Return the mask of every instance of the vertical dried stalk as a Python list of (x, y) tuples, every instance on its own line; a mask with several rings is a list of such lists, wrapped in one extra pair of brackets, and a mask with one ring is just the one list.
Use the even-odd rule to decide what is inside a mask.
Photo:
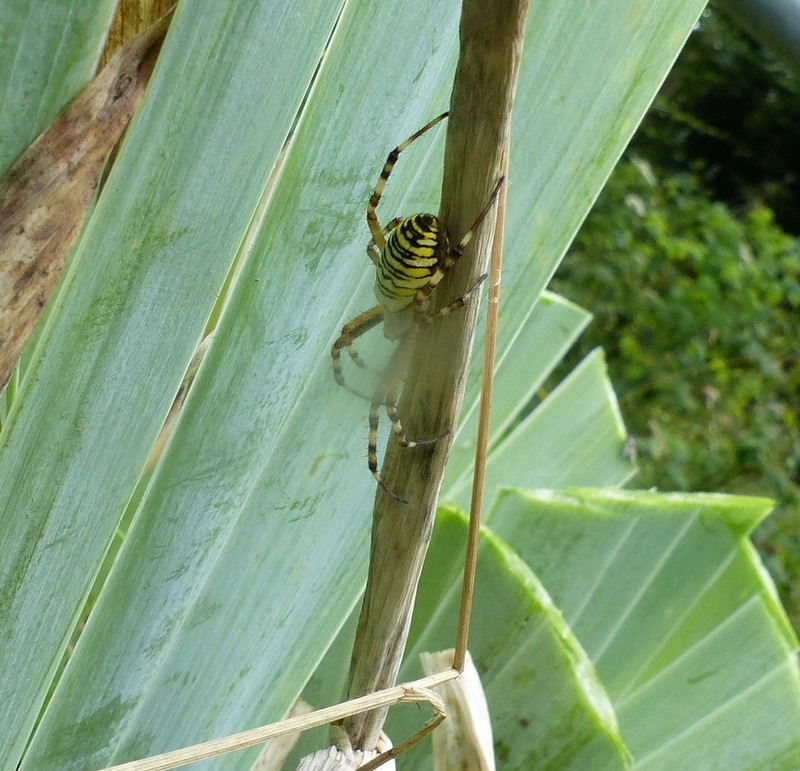
[[(502, 171), (502, 156), (509, 137), (510, 117), (517, 80), (528, 0), (464, 0), (460, 30), (460, 53), (451, 100), (440, 214), (454, 241), (466, 232), (488, 199)], [(401, 662), (423, 560), (430, 539), (438, 497), (450, 445), (450, 438), (431, 446), (405, 449), (390, 441), (382, 474), (389, 487), (411, 502), (405, 506), (379, 488), (375, 502), (369, 574), (351, 665), (350, 698), (393, 685)], [(466, 308), (419, 332), (400, 407), (409, 436), (435, 436), (455, 426), (463, 395), (479, 303), (471, 301)], [(493, 217), (488, 217), (462, 259), (432, 296), (435, 309), (464, 293), (486, 269), (491, 247)], [(385, 718), (386, 708), (351, 717), (344, 723), (354, 748), (373, 749)]]
[[(480, 530), (481, 508), (483, 503), (486, 461), (489, 437), (491, 404), (493, 387), (504, 238), (506, 199), (507, 187), (500, 191), (497, 204), (497, 214), (491, 261), (488, 292), (488, 305), (486, 318), (484, 358), (475, 453), (475, 458), (470, 507), (469, 531), (467, 540), (457, 634), (452, 666), (460, 672), (464, 671), (470, 627), (476, 575)], [(507, 144), (503, 154), (503, 170), (507, 178), (509, 168), (509, 149)]]

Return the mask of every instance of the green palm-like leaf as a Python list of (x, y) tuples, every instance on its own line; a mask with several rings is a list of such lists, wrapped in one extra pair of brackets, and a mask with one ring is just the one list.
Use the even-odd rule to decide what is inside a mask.
[[(130, 533), (31, 743), (22, 768), (83, 768), (153, 753), (281, 717), (356, 600), (363, 579), (372, 481), (364, 468), (363, 407), (333, 385), (326, 353), (338, 325), (370, 303), (363, 207), (386, 151), (446, 105), (455, 58), (457, 2), (347, 2), (330, 41), (338, 3), (236, 2), (183, 4), (179, 7), (143, 108), (136, 117), (71, 265), (20, 390), (0, 447), (2, 627), (0, 654), (12, 674), (0, 687), (3, 765), (16, 766), (57, 663), (227, 272), (255, 217), (256, 233), (177, 428), (141, 502)], [(501, 352), (509, 348), (702, 8), (702, 0), (663, 0), (633, 9), (621, 0), (603, 0), (589, 11), (559, 4), (533, 4), (514, 127)], [(411, 207), (433, 208), (437, 174), (419, 147), (400, 163), (382, 209), (384, 220), (393, 216), (418, 169), (423, 179)], [(299, 122), (281, 166), (278, 157), (300, 105)], [(328, 49), (304, 103), (316, 63)]]
[[(586, 654), (539, 581), (510, 547), (488, 530), (482, 531), (474, 605), (476, 622), (470, 641), (471, 654), (484, 684), (492, 722), (498, 764), (503, 769), (622, 769), (628, 766), (629, 754), (620, 735), (611, 703)], [(446, 581), (447, 574), (458, 573), (463, 560), (467, 529), (463, 514), (445, 507), (440, 510), (420, 588), (403, 680), (419, 674), (418, 653), (450, 648), (460, 603), (460, 580)], [(391, 735), (399, 738), (414, 732), (420, 718), (409, 709), (397, 710), (389, 726)], [(431, 767), (425, 760), (428, 748), (420, 745), (406, 761), (407, 767)]]
[[(537, 391), (590, 320), (590, 314), (574, 304), (550, 292), (544, 291), (519, 330), (517, 335), (495, 367), (495, 380), (492, 397), (492, 414), (490, 446), (495, 446), (534, 397)], [(444, 486), (448, 498), (453, 498), (452, 484), (456, 479), (466, 483), (471, 477), (475, 454), (474, 439), (477, 433), (480, 381), (476, 378), (480, 371), (474, 366), (466, 397), (466, 404), (449, 458)]]
[(511, 542), (545, 587), (596, 668), (615, 709), (623, 739), (635, 757), (634, 769), (794, 769), (800, 761), (800, 671), (797, 664), (798, 642), (777, 599), (776, 590), (747, 537), (773, 504), (762, 499), (717, 495), (578, 490), (532, 493), (508, 490), (488, 519), (492, 530)]
[[(747, 535), (772, 507), (768, 500), (732, 496), (572, 489), (560, 493), (505, 490), (488, 518), (492, 528), (518, 546), (516, 555), (497, 534), (483, 530), (470, 649), (482, 677), (492, 717), (497, 755), (501, 768), (577, 768), (610, 769), (627, 767), (626, 746), (633, 755), (633, 769), (795, 769), (800, 759), (800, 670), (797, 663), (798, 643)], [(418, 653), (448, 647), (457, 621), (466, 519), (453, 510), (441, 510), (422, 581), (403, 678), (419, 676)], [(397, 710), (390, 724), (393, 736), (402, 737), (418, 728), (419, 714)], [(412, 754), (420, 767), (429, 767), (423, 746)]]
[[(541, 404), (494, 447), (487, 461), (486, 486), (490, 500), (499, 487), (513, 479), (521, 485), (533, 487), (561, 486), (575, 483), (595, 485), (620, 486), (633, 475), (632, 461), (624, 454), (625, 430), (607, 373), (601, 351), (597, 349), (587, 356), (581, 363)], [(468, 471), (455, 480), (449, 475), (445, 482), (445, 497), (467, 507), (471, 488), (471, 475)], [(501, 372), (498, 381), (504, 383), (505, 373)], [(540, 372), (535, 368), (532, 373), (537, 380)], [(518, 407), (508, 414), (516, 415), (520, 412)]]
[[(2, 658), (14, 674), (0, 685), (0, 722), (4, 725), (0, 755), (13, 768), (47, 689), (47, 678), (57, 663), (83, 601), (202, 330), (290, 126), (338, 8), (321, 6), (311, 22), (287, 11), (277, 16), (269, 2), (238, 13), (232, 4), (199, 3), (176, 15), (170, 34), (170, 55), (161, 60), (151, 83), (149, 98), (135, 121), (71, 265), (8, 422), (0, 455), (0, 489), (3, 495), (0, 625), (3, 629)], [(264, 92), (263, 66), (281, 72), (295, 84), (293, 91)], [(199, 53), (222, 58), (224, 73), (196, 66)], [(298, 46), (291, 50), (281, 44), (287, 34)]]
[[(619, 768), (629, 766), (638, 769), (795, 769), (800, 760), (800, 670), (797, 663), (798, 643), (769, 578), (747, 537), (773, 504), (762, 499), (705, 494), (692, 495), (572, 489), (559, 493), (505, 489), (487, 519), (495, 534), (485, 530), (479, 562), (470, 649), (482, 676), (490, 708), (499, 768)], [(420, 676), (418, 653), (450, 647), (457, 623), (466, 519), (447, 507), (441, 511), (424, 571), (402, 677), (407, 680)], [(352, 621), (307, 688), (306, 698), (319, 704), (341, 698), (346, 674), (346, 643), (355, 628)], [(388, 727), (398, 741), (419, 728), (418, 710), (393, 711)], [(411, 767), (429, 767), (425, 745), (410, 754)], [(508, 477), (526, 473), (506, 463)]]

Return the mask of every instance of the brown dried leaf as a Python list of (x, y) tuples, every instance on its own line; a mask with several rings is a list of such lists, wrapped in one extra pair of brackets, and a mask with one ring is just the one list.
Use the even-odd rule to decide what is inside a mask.
[(55, 286), (80, 230), (105, 162), (141, 100), (171, 18), (171, 13), (125, 45), (83, 91), (21, 155), (0, 184), (0, 387), (5, 385), (22, 350)]
[(174, 4), (174, 0), (119, 0), (114, 17), (109, 28), (105, 47), (100, 59), (100, 66), (103, 67), (123, 45), (168, 13)]

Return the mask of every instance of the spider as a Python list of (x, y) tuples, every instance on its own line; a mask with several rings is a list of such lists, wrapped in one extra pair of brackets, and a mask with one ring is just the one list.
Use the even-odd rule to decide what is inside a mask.
[[(487, 276), (481, 276), (465, 294), (435, 312), (430, 310), (428, 298), (462, 254), (479, 226), (494, 204), (505, 178), (498, 181), (487, 203), (472, 225), (457, 244), (451, 248), (446, 227), (435, 215), (423, 213), (391, 220), (384, 228), (380, 226), (376, 211), (387, 181), (402, 151), (449, 115), (445, 112), (432, 120), (391, 151), (388, 156), (367, 206), (366, 218), (372, 237), (367, 246), (367, 252), (376, 269), (375, 292), (379, 303), (345, 324), (331, 349), (334, 377), (341, 387), (370, 402), (369, 418), (368, 467), (375, 480), (392, 496), (403, 503), (408, 502), (392, 491), (378, 472), (377, 439), (380, 407), (384, 404), (399, 444), (408, 448), (435, 443), (450, 434), (449, 429), (440, 435), (429, 439), (408, 440), (396, 408), (408, 365), (410, 333), (414, 325), (428, 325), (463, 307)], [(345, 383), (340, 357), (342, 349), (346, 349), (355, 365), (367, 369), (352, 343), (382, 321), (386, 339), (400, 341), (371, 398)]]

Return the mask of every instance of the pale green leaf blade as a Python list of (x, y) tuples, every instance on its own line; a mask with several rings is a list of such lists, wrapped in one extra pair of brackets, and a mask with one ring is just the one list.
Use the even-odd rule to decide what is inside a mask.
[[(485, 485), (489, 500), (503, 484), (535, 488), (575, 484), (574, 480), (581, 479), (580, 485), (619, 486), (632, 476), (635, 470), (631, 460), (624, 452), (626, 434), (600, 349), (596, 349), (529, 415), (488, 454)], [(472, 478), (470, 470), (452, 485), (444, 489), (444, 497), (468, 506)]]
[(511, 490), (502, 495), (491, 519), (493, 528), (511, 542), (547, 588), (599, 672), (614, 705), (624, 739), (636, 758), (635, 768), (794, 769), (800, 761), (800, 676), (797, 663), (798, 644), (770, 581), (746, 535), (771, 507), (770, 501), (732, 496), (577, 490), (530, 493)]
[(104, 44), (106, 33), (116, 6), (115, 0), (70, 0), (66, 2), (48, 3), (37, 0), (5, 0), (0, 5), (0, 178), (17, 157), (91, 78)]
[[(578, 306), (550, 292), (544, 292), (523, 324), (510, 347), (496, 365), (494, 387), (492, 398), (492, 414), (497, 417), (491, 422), (490, 446), (495, 445), (500, 437), (529, 401), (590, 320), (589, 314)], [(471, 379), (465, 399), (467, 406), (459, 425), (448, 462), (443, 488), (447, 490), (460, 476), (470, 474), (475, 455), (475, 437), (477, 433), (479, 382), (478, 377), (483, 363), (475, 360)]]
[[(225, 313), (214, 347), (196, 382), (181, 423), (143, 507), (130, 542), (67, 673), (34, 750), (44, 753), (79, 726), (103, 756), (128, 757), (150, 746), (160, 749), (240, 728), (286, 708), (355, 599), (363, 572), (371, 481), (364, 467), (363, 407), (333, 386), (326, 354), (338, 325), (370, 303), (364, 252), (363, 207), (386, 151), (445, 105), (455, 48), (454, 3), (439, 8), (398, 5), (399, 14), (356, 3), (347, 6), (272, 197), (263, 232)], [(595, 36), (595, 45), (575, 46), (574, 57), (551, 84), (566, 101), (552, 103), (532, 70), (517, 103), (519, 124), (546, 104), (551, 119), (545, 128), (560, 138), (542, 155), (521, 144), (520, 177), (533, 180), (533, 160), (544, 179), (570, 163), (569, 184), (542, 210), (558, 222), (539, 219), (540, 189), (532, 184), (518, 185), (509, 230), (521, 238), (551, 230), (561, 237), (543, 253), (519, 250), (522, 300), (505, 322), (507, 330), (518, 328), (577, 224), (646, 106), (701, 6), (699, 2), (655, 4), (634, 20), (619, 13), (618, 1), (607, 0), (598, 11), (607, 26), (582, 25), (580, 34)], [(637, 56), (644, 74), (607, 90), (594, 130), (565, 143), (559, 120), (577, 112), (570, 101), (597, 97), (596, 78), (615, 70), (620, 49), (633, 72)], [(530, 24), (529, 50), (561, 56), (564, 34), (572, 46), (573, 13), (566, 8), (539, 8)], [(96, 699), (123, 705), (124, 717), (110, 713), (90, 726), (88, 717), (99, 713)], [(345, 36), (349, 16), (358, 14), (365, 31), (384, 38)], [(130, 670), (144, 675), (127, 703)], [(607, 59), (595, 56), (602, 39), (615, 41)], [(410, 178), (400, 167), (393, 181), (399, 191)], [(201, 704), (214, 704), (214, 712), (195, 722)], [(386, 19), (415, 18), (414, 27), (386, 23)], [(531, 143), (539, 139), (520, 129), (517, 141)], [(130, 585), (147, 586), (142, 598), (131, 595)], [(596, 149), (598, 132), (612, 145)], [(566, 203), (582, 211), (562, 212)]]
[[(298, 17), (292, 6), (280, 10), (266, 0), (242, 13), (231, 3), (189, 3), (177, 14), (141, 113), (135, 118), (108, 184), (90, 221), (21, 388), (0, 445), (1, 543), (0, 655), (8, 673), (0, 685), (0, 759), (14, 767), (90, 585), (178, 385), (294, 117), (339, 6), (320, 3), (311, 23)], [(223, 52), (231, 70), (214, 71), (198, 66), (198, 51), (214, 58)], [(291, 88), (264, 90), (264, 66), (291, 82)]]
[[(371, 183), (364, 179), (364, 155), (377, 158), (376, 177), (387, 149), (385, 134), (364, 131), (374, 105), (384, 102), (390, 72), (407, 83), (420, 76), (427, 92), (441, 101), (455, 60), (455, 27), (445, 48), (439, 39), (442, 16), (431, 13), (427, 37), (437, 42), (430, 50), (419, 46), (420, 27), (403, 33), (381, 23), (386, 9), (363, 3), (346, 7), (271, 197), (264, 223), (224, 311), (212, 345), (189, 395), (182, 418), (151, 484), (126, 543), (31, 746), (25, 765), (31, 768), (81, 768), (87, 756), (99, 764), (140, 757), (279, 718), (290, 705), (354, 603), (362, 584), (372, 477), (354, 470), (355, 488), (335, 484), (343, 447), (355, 454), (364, 441), (352, 429), (360, 424), (364, 408), (332, 383), (329, 354), (331, 331), (342, 325), (347, 281), (368, 291), (364, 234), (358, 227)], [(358, 62), (365, 76), (343, 101), (342, 85)], [(408, 122), (413, 127), (432, 107), (414, 102)], [(246, 766), (252, 753), (220, 761), (221, 767)], [(342, 141), (342, 125), (365, 141)], [(394, 50), (376, 69), (374, 51)], [(202, 671), (202, 698), (191, 685)], [(411, 166), (397, 171), (399, 189)], [(147, 591), (131, 594), (130, 585), (147, 586)], [(400, 16), (414, 8), (404, 0)], [(82, 746), (67, 739), (80, 734)]]
[[(627, 767), (628, 753), (620, 736), (609, 699), (582, 649), (539, 581), (506, 543), (484, 528), (479, 553), (470, 651), (481, 676), (491, 715), (498, 767), (505, 769), (621, 769)], [(460, 576), (467, 530), (466, 517), (455, 509), (441, 508), (421, 583), (402, 678), (407, 680), (420, 676), (419, 653), (450, 648), (459, 610)], [(389, 731), (395, 742), (412, 733), (419, 724), (419, 710), (396, 710), (389, 721)], [(422, 745), (405, 760), (406, 767), (430, 768), (430, 762), (425, 760), (428, 748)]]

